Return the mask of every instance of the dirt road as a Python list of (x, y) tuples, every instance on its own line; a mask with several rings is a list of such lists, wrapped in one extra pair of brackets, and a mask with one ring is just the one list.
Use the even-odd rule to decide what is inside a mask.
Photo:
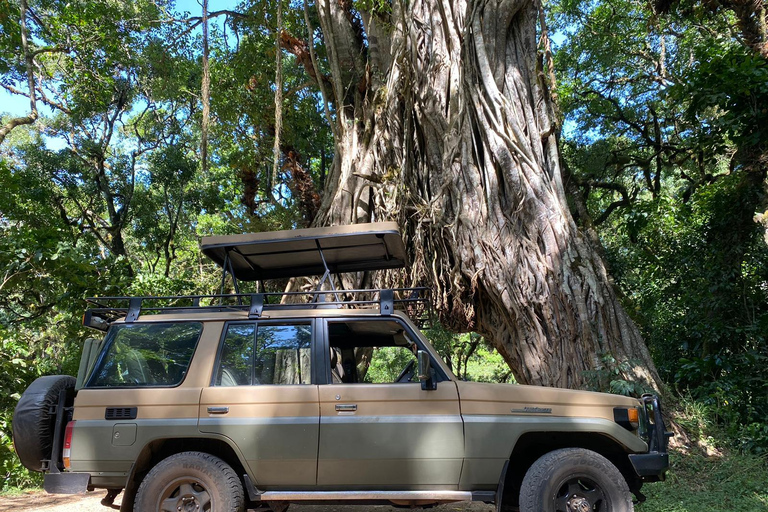
[[(104, 491), (98, 491), (82, 495), (73, 496), (55, 495), (49, 495), (43, 492), (36, 492), (10, 497), (0, 497), (0, 512), (107, 512), (119, 509), (120, 496), (117, 499), (114, 508), (103, 507), (100, 502), (104, 495)], [(331, 505), (327, 506), (309, 505), (292, 505), (288, 512), (402, 512), (402, 510), (387, 506), (374, 506), (370, 505), (356, 506), (345, 506)], [(431, 510), (435, 512), (494, 512), (495, 506), (479, 503), (456, 503), (439, 506)]]

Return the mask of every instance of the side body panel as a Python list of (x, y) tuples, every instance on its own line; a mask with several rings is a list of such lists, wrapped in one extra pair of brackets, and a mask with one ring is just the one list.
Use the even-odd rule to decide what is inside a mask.
[[(90, 390), (81, 389), (76, 397), (74, 419), (76, 423), (73, 432), (71, 458), (71, 471), (91, 473), (93, 485), (124, 485), (134, 462), (147, 444), (158, 439), (190, 437), (199, 437), (197, 418), (201, 388), (175, 388), (171, 389)], [(136, 407), (138, 416), (134, 419), (105, 420), (106, 407)]]
[[(466, 454), (459, 490), (496, 489), (503, 466), (508, 459), (520, 437), (529, 432), (594, 433), (608, 437), (622, 445), (629, 452), (647, 452), (647, 444), (634, 434), (617, 425), (613, 419), (613, 406), (637, 406), (637, 400), (619, 396), (530, 386), (487, 384), (457, 382), (465, 430), (465, 450)], [(510, 460), (510, 466), (514, 465), (516, 461)]]
[[(255, 483), (259, 488), (272, 489), (286, 488), (293, 490), (314, 486), (317, 479), (317, 462), (319, 426), (318, 395), (318, 385), (258, 385), (257, 386), (211, 387), (203, 389), (199, 412), (199, 427), (201, 432), (220, 434), (231, 440), (241, 451)], [(227, 412), (210, 413), (208, 408), (226, 408)]]
[[(211, 380), (211, 362), (214, 358), (223, 322), (204, 322), (201, 336), (185, 377), (180, 386), (168, 388), (84, 388), (79, 390), (75, 400), (73, 418), (76, 422), (73, 432), (71, 459), (71, 471), (92, 473), (91, 483), (96, 486), (123, 487), (134, 463), (146, 444), (159, 439), (193, 437), (201, 437), (197, 424), (201, 391)], [(136, 408), (136, 419), (104, 419), (107, 407)]]
[(455, 382), (440, 382), (436, 390), (422, 390), (420, 383), (374, 384), (329, 384), (319, 386), (320, 406), (320, 440), (318, 460), (318, 484), (320, 488), (421, 490), (426, 489), (457, 490), (464, 452), (463, 428)]

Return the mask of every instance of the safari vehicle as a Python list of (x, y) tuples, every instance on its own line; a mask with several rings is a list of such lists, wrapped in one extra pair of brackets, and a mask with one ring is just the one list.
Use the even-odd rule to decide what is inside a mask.
[[(122, 490), (122, 511), (236, 511), (264, 506), (280, 512), (291, 502), (386, 503), (411, 507), (470, 500), (495, 503), (498, 509), (540, 512), (630, 511), (643, 483), (663, 479), (668, 466), (667, 439), (658, 398), (650, 395), (638, 399), (581, 391), (458, 381), (408, 315), (424, 305), (423, 289), (341, 290), (335, 275), (404, 267), (407, 256), (396, 223), (375, 224), (204, 238), (201, 251), (222, 267), (222, 293), (214, 296), (93, 298), (84, 318), (85, 325), (107, 332), (103, 339), (86, 341), (78, 376), (42, 376), (27, 389), (16, 408), (13, 426), (16, 449), (25, 467), (45, 473), (45, 489), (52, 493), (76, 493), (95, 488), (108, 489), (103, 503), (109, 505)], [(264, 280), (321, 275), (315, 291), (265, 292)], [(240, 293), (241, 281), (255, 281), (256, 293)], [(226, 277), (230, 275), (236, 294), (223, 294)]]

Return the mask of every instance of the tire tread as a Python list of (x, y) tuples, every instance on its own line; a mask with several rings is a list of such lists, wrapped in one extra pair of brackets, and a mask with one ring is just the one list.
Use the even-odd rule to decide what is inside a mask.
[(541, 483), (550, 481), (553, 471), (564, 466), (571, 466), (591, 468), (598, 474), (608, 478), (611, 484), (615, 485), (624, 498), (624, 503), (617, 503), (615, 508), (609, 512), (633, 512), (634, 508), (629, 493), (629, 489), (626, 481), (619, 471), (608, 459), (593, 451), (581, 448), (564, 448), (547, 453), (537, 460), (527, 471), (522, 482), (520, 496), (520, 512), (549, 512), (538, 500), (541, 493)]
[(218, 475), (223, 475), (225, 490), (232, 499), (231, 508), (227, 509), (236, 512), (240, 512), (244, 510), (244, 491), (238, 476), (229, 464), (220, 458), (204, 452), (190, 451), (185, 451), (170, 456), (164, 459), (154, 466), (145, 477), (138, 489), (134, 506), (134, 512), (147, 512), (141, 509), (143, 493), (147, 488), (144, 483), (150, 482), (169, 469), (180, 463), (185, 459), (192, 459), (196, 462), (212, 466), (212, 470), (216, 471)]

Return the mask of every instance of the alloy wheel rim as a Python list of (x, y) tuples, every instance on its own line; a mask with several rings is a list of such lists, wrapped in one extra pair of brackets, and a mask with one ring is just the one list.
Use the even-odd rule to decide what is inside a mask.
[(575, 476), (566, 480), (559, 485), (553, 498), (555, 512), (607, 512), (608, 508), (606, 495), (598, 484), (592, 479), (582, 476)]
[(201, 483), (199, 479), (188, 477), (184, 477), (173, 480), (165, 487), (159, 497), (157, 508), (158, 512), (209, 512), (213, 510), (211, 494), (205, 486)]

